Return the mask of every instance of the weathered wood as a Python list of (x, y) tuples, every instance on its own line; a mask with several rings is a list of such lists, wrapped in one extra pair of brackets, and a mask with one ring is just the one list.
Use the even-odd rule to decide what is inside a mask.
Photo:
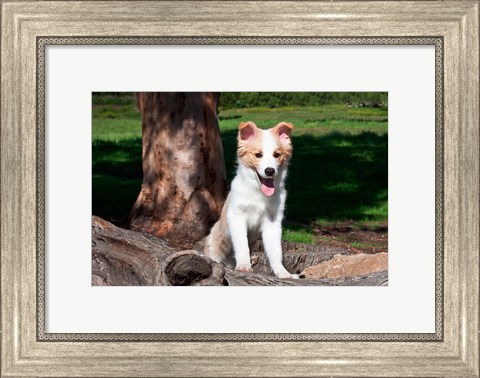
[(223, 285), (224, 273), (223, 266), (203, 256), (198, 252), (193, 250), (177, 251), (163, 240), (147, 234), (122, 229), (98, 217), (93, 216), (92, 221), (92, 284), (109, 286), (172, 285)]
[(388, 271), (377, 272), (364, 276), (346, 277), (331, 279), (317, 279), (319, 280), (301, 279), (296, 280), (290, 279), (280, 279), (274, 276), (269, 276), (253, 273), (245, 273), (234, 271), (230, 269), (225, 269), (225, 280), (229, 286), (388, 286)]
[[(165, 241), (150, 235), (120, 228), (94, 215), (92, 219), (92, 284), (103, 286), (142, 286), (165, 285), (170, 286), (181, 285), (204, 286), (208, 285), (249, 286), (290, 286), (383, 285), (387, 284), (387, 271), (381, 272), (367, 276), (318, 280), (302, 279), (297, 280), (276, 278), (271, 272), (265, 254), (259, 250), (263, 249), (259, 243), (253, 255), (254, 273), (245, 273), (226, 268), (210, 259), (197, 250), (176, 250)], [(293, 243), (284, 243), (286, 266), (293, 272), (300, 272), (307, 266), (331, 259), (336, 254), (347, 252), (334, 247), (331, 251), (327, 248)]]
[[(299, 250), (286, 249), (284, 245), (288, 243), (283, 242), (282, 243), (284, 254), (284, 265), (287, 270), (292, 273), (299, 274), (306, 268), (332, 259), (336, 255), (345, 255), (349, 253), (347, 249), (334, 247), (330, 249), (322, 246), (311, 246), (314, 247), (319, 247), (316, 251), (313, 247), (308, 251), (302, 251), (304, 244), (298, 243), (289, 243), (299, 245)], [(265, 275), (271, 275), (273, 274), (266, 256), (264, 252), (257, 251), (252, 253), (252, 267), (254, 272)]]
[(301, 276), (311, 279), (322, 279), (327, 278), (334, 279), (340, 277), (344, 277), (368, 275), (375, 272), (385, 271), (388, 270), (388, 253), (382, 252), (381, 253), (371, 254), (337, 255), (328, 261), (311, 266), (302, 271)]

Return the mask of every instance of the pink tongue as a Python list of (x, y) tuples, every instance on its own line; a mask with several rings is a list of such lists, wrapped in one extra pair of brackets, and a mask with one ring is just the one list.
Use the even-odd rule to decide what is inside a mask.
[(270, 196), (274, 194), (275, 190), (273, 179), (266, 179), (261, 177), (261, 187), (262, 191), (266, 196)]

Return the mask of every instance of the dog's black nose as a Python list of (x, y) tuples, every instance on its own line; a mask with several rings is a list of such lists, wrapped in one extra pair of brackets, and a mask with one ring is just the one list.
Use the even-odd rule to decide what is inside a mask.
[(266, 168), (264, 172), (265, 172), (266, 175), (270, 177), (274, 175), (275, 171), (275, 169), (268, 167), (270, 168)]

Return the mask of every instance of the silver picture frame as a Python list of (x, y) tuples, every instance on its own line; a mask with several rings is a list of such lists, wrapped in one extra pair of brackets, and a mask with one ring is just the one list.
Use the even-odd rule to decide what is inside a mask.
[[(479, 3), (475, 1), (310, 2), (122, 1), (68, 2), (2, 1), (1, 120), (1, 323), (2, 338), (1, 371), (2, 376), (280, 376), (479, 376), (479, 181)], [(45, 204), (44, 200), (45, 110), (45, 48), (49, 45), (149, 45), (163, 45), (306, 45), (435, 45), (436, 162), (435, 167), (435, 283), (436, 293), (435, 332), (430, 334), (185, 334), (55, 334), (45, 332)], [(248, 21), (248, 33), (240, 24), (231, 21)]]

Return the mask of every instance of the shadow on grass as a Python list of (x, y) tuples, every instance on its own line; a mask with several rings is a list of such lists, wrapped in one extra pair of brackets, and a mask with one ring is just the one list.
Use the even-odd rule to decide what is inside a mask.
[[(346, 220), (367, 221), (385, 217), (387, 209), (377, 210), (387, 201), (388, 167), (388, 136), (367, 132), (357, 134), (341, 133), (332, 133), (322, 136), (315, 136), (307, 134), (293, 137), (294, 151), (290, 166), (287, 182), (288, 196), (287, 200), (286, 221), (293, 225), (298, 224), (307, 226), (318, 219), (329, 221)], [(93, 145), (93, 213), (120, 225), (125, 222), (140, 190), (142, 179), (141, 155), (142, 151), (141, 138), (116, 142), (96, 141)], [(228, 180), (230, 182), (235, 173), (236, 140), (237, 130), (222, 132)]]
[(126, 139), (118, 142), (108, 141), (94, 141), (92, 147), (92, 211), (94, 215), (97, 215), (119, 226), (125, 226), (131, 209), (141, 189), (142, 177), (142, 141), (140, 137), (133, 139)]
[[(379, 135), (370, 131), (357, 134), (343, 133), (332, 133), (322, 136), (306, 134), (293, 137), (294, 152), (290, 163), (287, 184), (288, 193), (286, 211), (286, 222), (307, 225), (319, 219), (328, 221), (347, 220), (363, 221), (376, 220), (386, 217), (387, 208), (381, 209), (386, 204), (388, 193), (388, 134)], [(236, 131), (232, 130), (222, 133), (229, 183), (235, 174), (235, 165)]]
[[(289, 171), (290, 175), (287, 183), (289, 199), (288, 216), (301, 222), (318, 218), (333, 220), (345, 219), (369, 221), (383, 215), (377, 213), (379, 207), (387, 200), (388, 192), (388, 134), (380, 135), (369, 132), (364, 132), (358, 135), (334, 133), (321, 137), (315, 137), (308, 135), (299, 136), (295, 141), (296, 146)], [(366, 209), (377, 209), (372, 211)]]

